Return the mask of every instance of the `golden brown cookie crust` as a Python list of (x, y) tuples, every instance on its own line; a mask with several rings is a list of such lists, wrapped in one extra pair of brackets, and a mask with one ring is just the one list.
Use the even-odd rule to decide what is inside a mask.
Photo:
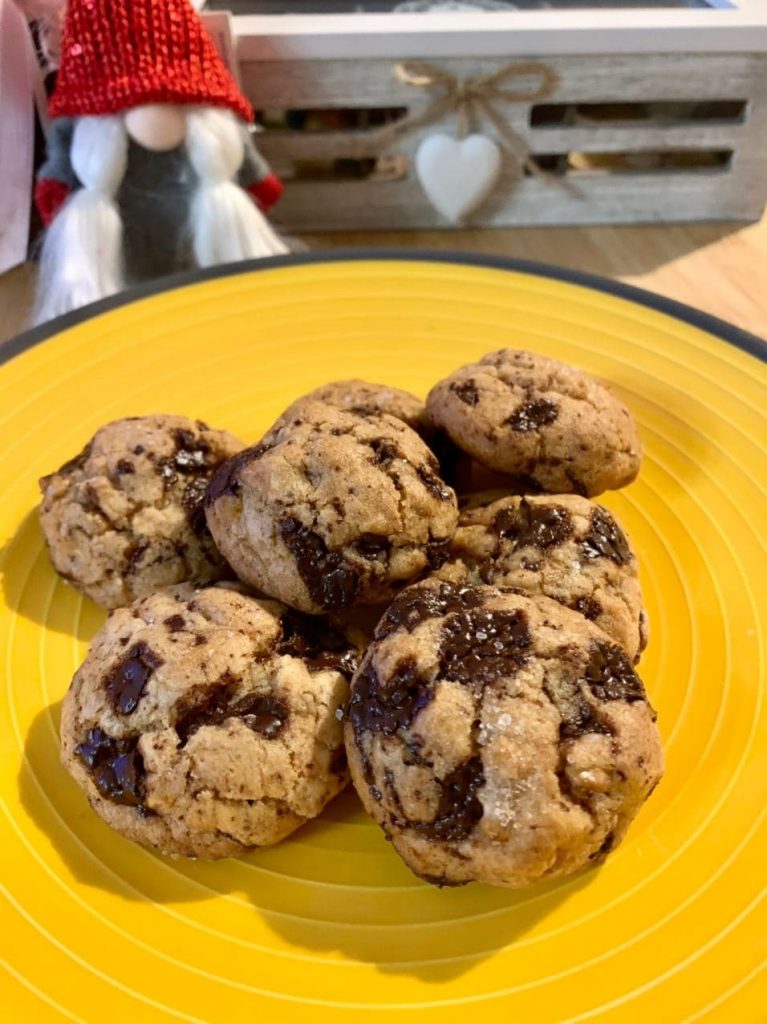
[(232, 574), (216, 549), (205, 522), (202, 504), (207, 483), (218, 466), (245, 446), (234, 436), (185, 417), (160, 414), (118, 420), (100, 428), (82, 452), (60, 469), (41, 480), (42, 501), (40, 511), (41, 526), (54, 567), (66, 579), (101, 606), (109, 609), (124, 605), (159, 588), (188, 580), (213, 581)]
[(210, 483), (205, 507), (209, 525), (218, 546), (241, 579), (293, 607), (310, 613), (333, 612), (359, 604), (374, 604), (390, 598), (399, 588), (442, 561), (458, 520), (455, 493), (441, 480), (436, 459), (420, 438), (401, 421), (387, 415), (364, 415), (343, 411), (320, 402), (306, 402), (292, 420), (284, 421), (256, 446), (240, 454), (219, 470)]
[(573, 495), (544, 495), (523, 497), (507, 497), (461, 512), (448, 563), (436, 573), (440, 578), (466, 583), (483, 583), (502, 588), (516, 588), (530, 594), (543, 594), (584, 615), (623, 647), (631, 660), (637, 662), (648, 641), (648, 620), (643, 606), (637, 560), (622, 526), (612, 512), (590, 500)]
[(381, 825), (413, 872), (440, 886), (477, 881), (514, 888), (569, 874), (604, 857), (619, 841), (662, 774), (663, 758), (655, 717), (642, 684), (623, 651), (583, 617), (546, 598), (503, 592), (494, 588), (427, 581), (404, 590), (383, 617), (352, 686), (345, 735), (353, 781), (367, 811)]
[(348, 695), (348, 680), (357, 664), (358, 649), (321, 619), (305, 617), (274, 602), (253, 598), (231, 584), (197, 589), (185, 583), (114, 611), (95, 639), (65, 698), (61, 722), (62, 760), (100, 816), (124, 837), (167, 854), (209, 858), (235, 856), (252, 848), (274, 844), (314, 817), (349, 780), (339, 715)]
[(427, 410), (433, 423), (444, 430), (457, 446), (487, 467), (513, 477), (517, 493), (575, 493), (590, 497), (631, 484), (640, 469), (641, 445), (636, 426), (626, 406), (603, 385), (576, 368), (524, 351), (505, 349), (488, 355), (478, 362), (460, 368), (434, 387), (427, 398)]
[(327, 383), (296, 399), (280, 417), (277, 424), (294, 418), (307, 403), (323, 402), (345, 411), (365, 415), (387, 414), (401, 420), (423, 437), (434, 431), (427, 415), (424, 403), (414, 395), (404, 390), (355, 378)]

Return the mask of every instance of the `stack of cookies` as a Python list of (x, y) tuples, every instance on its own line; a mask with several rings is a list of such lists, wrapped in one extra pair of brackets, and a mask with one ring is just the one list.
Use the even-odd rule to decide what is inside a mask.
[(55, 568), (72, 584), (112, 612), (71, 684), (62, 716), (62, 758), (98, 813), (122, 835), (166, 854), (217, 858), (278, 842), (320, 811), (351, 779), (365, 808), (415, 874), (439, 886), (478, 881), (519, 888), (599, 862), (616, 845), (662, 774), (662, 753), (654, 715), (635, 667), (648, 638), (635, 556), (619, 522), (592, 497), (633, 481), (642, 451), (630, 412), (607, 388), (576, 369), (527, 352), (503, 350), (462, 368), (433, 387), (425, 405), (405, 392), (356, 380), (332, 383), (296, 400), (252, 448), (196, 420), (160, 415), (121, 420), (99, 430), (82, 453), (42, 481), (42, 527)]

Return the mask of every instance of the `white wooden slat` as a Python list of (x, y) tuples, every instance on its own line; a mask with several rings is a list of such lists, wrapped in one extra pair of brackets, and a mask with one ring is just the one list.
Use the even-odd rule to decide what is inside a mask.
[[(638, 152), (652, 150), (668, 150), (735, 149), (749, 134), (743, 125), (711, 126), (691, 125), (675, 127), (576, 128), (521, 129), (531, 151), (537, 153), (566, 153), (572, 150), (583, 152)], [(258, 148), (268, 160), (289, 158), (296, 159), (323, 159), (376, 156), (382, 151), (373, 133), (362, 131), (335, 132), (267, 131), (257, 137)], [(390, 152), (412, 153), (425, 133), (421, 131), (405, 135), (386, 148)], [(481, 125), (482, 132), (498, 138), (491, 125)], [(439, 125), (430, 130), (443, 130), (447, 126)]]
[(704, 10), (674, 9), (632, 10), (608, 9), (544, 11), (474, 12), (467, 13), (383, 14), (242, 16), (234, 19), (242, 59), (280, 62), (292, 59), (332, 59), (465, 55), (499, 55), (544, 52), (554, 54), (733, 52), (767, 48), (767, 4), (762, 0), (738, 0), (733, 10)]
[[(472, 223), (485, 226), (649, 222), (718, 219), (757, 219), (763, 201), (729, 172), (694, 172), (606, 175), (585, 175), (571, 181), (572, 189), (526, 179), (513, 190), (502, 189), (478, 213)], [(449, 227), (431, 207), (417, 183), (412, 179), (399, 182), (289, 182), (279, 210), (279, 219), (288, 229), (325, 230)]]
[[(599, 57), (543, 57), (532, 55), (524, 60), (539, 60), (556, 70), (559, 82), (546, 101), (553, 103), (599, 102), (741, 100), (766, 93), (765, 56), (760, 54), (654, 54), (650, 55), (606, 55)], [(241, 66), (245, 92), (258, 108), (304, 108), (419, 105), (428, 98), (424, 91), (400, 82), (394, 75), (395, 60), (348, 60), (344, 61), (288, 61), (277, 64), (247, 61)], [(502, 59), (451, 58), (435, 61), (438, 66), (462, 78), (471, 78), (503, 68), (515, 61)]]

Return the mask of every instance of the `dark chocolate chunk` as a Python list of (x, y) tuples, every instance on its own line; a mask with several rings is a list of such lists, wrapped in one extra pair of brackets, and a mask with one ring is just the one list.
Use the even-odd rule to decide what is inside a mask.
[(170, 632), (174, 633), (184, 631), (186, 623), (184, 617), (180, 614), (174, 614), (164, 620), (164, 624)]
[(602, 612), (602, 607), (600, 603), (591, 597), (584, 596), (575, 600), (571, 606), (573, 610), (577, 611), (590, 621), (596, 620)]
[(210, 446), (207, 442), (199, 438), (191, 431), (179, 427), (173, 433), (176, 444), (176, 450), (173, 455), (159, 459), (156, 465), (156, 470), (163, 480), (166, 489), (170, 488), (178, 479), (178, 474), (186, 475), (199, 473), (209, 469)]
[(517, 508), (502, 508), (494, 517), (492, 527), (498, 537), (514, 539), (514, 547), (534, 546), (541, 548), (552, 547), (562, 543), (572, 535), (572, 523), (570, 515), (564, 507), (557, 505), (543, 505), (533, 504), (523, 499)]
[(190, 481), (186, 486), (181, 498), (182, 505), (186, 510), (188, 521), (193, 532), (200, 537), (210, 536), (204, 509), (204, 502), (207, 489), (207, 479), (202, 476)]
[(437, 586), (411, 587), (398, 596), (382, 617), (375, 630), (375, 638), (380, 641), (401, 626), (411, 633), (423, 622), (429, 619), (443, 616), (451, 612), (475, 607), (482, 603), (483, 593), (472, 586), (460, 586), (445, 582)]
[(186, 485), (183, 493), (181, 499), (182, 506), (185, 508), (190, 519), (199, 513), (205, 497), (208, 481), (203, 474), (189, 481)]
[(247, 448), (220, 464), (214, 473), (207, 487), (204, 502), (207, 508), (215, 501), (226, 494), (236, 496), (239, 492), (239, 483), (238, 476), (241, 470), (250, 463), (260, 458), (274, 447), (274, 443), (262, 442), (254, 446)]
[(424, 486), (434, 497), (443, 502), (452, 500), (454, 497), (454, 493), (437, 474), (437, 471), (428, 465), (415, 466), (416, 473), (419, 479)]
[(122, 458), (116, 462), (116, 470), (119, 475), (129, 475), (135, 473), (135, 467), (133, 462), (128, 459)]
[(449, 879), (445, 876), (440, 876), (418, 873), (418, 877), (429, 884), (438, 888), (451, 887), (461, 887), (469, 884), (469, 880), (460, 881), (456, 881)]
[(99, 728), (89, 730), (84, 742), (76, 746), (75, 753), (89, 770), (100, 794), (114, 803), (137, 807), (142, 805), (144, 767), (143, 760), (137, 749), (138, 736), (117, 739), (109, 736)]
[(124, 571), (124, 575), (130, 575), (136, 571), (139, 563), (144, 553), (149, 547), (149, 542), (146, 540), (138, 540), (131, 543), (127, 548), (124, 553), (125, 566)]
[(103, 763), (115, 754), (117, 741), (98, 728), (90, 729), (84, 742), (76, 746), (75, 752), (87, 768), (91, 769)]
[(514, 431), (524, 433), (532, 431), (555, 421), (559, 411), (558, 407), (553, 401), (543, 398), (528, 401), (519, 406), (504, 422), (511, 427)]
[(177, 471), (184, 473), (194, 473), (206, 466), (207, 452), (200, 449), (193, 450), (183, 449), (177, 452), (173, 459), (173, 463)]
[(145, 450), (143, 445), (139, 444), (133, 447), (133, 454), (138, 455), (142, 455)]
[(218, 682), (210, 686), (200, 686), (192, 687), (176, 706), (176, 719), (174, 727), (183, 747), (187, 743), (189, 737), (203, 725), (218, 724), (226, 717), (225, 712), (233, 702), (233, 697), (237, 687), (237, 680), (226, 672)]
[(269, 739), (274, 739), (282, 730), (289, 716), (287, 706), (280, 700), (269, 695), (249, 694), (236, 701), (233, 698), (239, 681), (226, 672), (219, 681), (211, 687), (195, 687), (177, 707), (177, 717), (174, 727), (183, 747), (192, 734), (204, 726), (217, 726), (232, 718), (240, 718), (247, 727)]
[(308, 667), (315, 670), (334, 669), (350, 680), (356, 670), (358, 662), (358, 653), (356, 647), (338, 630), (325, 620), (288, 609), (281, 620), (282, 637), (277, 647), (278, 654), (301, 658)]
[(581, 681), (574, 678), (559, 679), (555, 688), (547, 677), (543, 683), (543, 691), (560, 714), (560, 739), (575, 739), (586, 733), (597, 733), (608, 734), (610, 730), (598, 720), (593, 709), (583, 694)]
[(497, 678), (513, 674), (526, 660), (528, 648), (532, 642), (527, 617), (523, 611), (489, 610), (478, 608), (456, 613), (443, 624), (440, 669), (441, 675), (446, 679), (469, 685), (483, 686)]
[(398, 664), (395, 672), (382, 682), (369, 661), (355, 678), (346, 714), (358, 739), (366, 732), (380, 732), (386, 735), (392, 735), (402, 728), (407, 728), (416, 716), (433, 698), (433, 688), (422, 678), (414, 658), (406, 658)]
[(463, 381), (450, 383), (450, 390), (465, 404), (473, 407), (479, 402), (479, 392), (475, 381), (471, 379)]
[(602, 642), (596, 642), (592, 645), (590, 656), (584, 670), (584, 677), (592, 693), (597, 699), (605, 701), (616, 700), (631, 702), (646, 699), (645, 689), (641, 680), (634, 670), (624, 651), (618, 645)]
[(156, 470), (163, 482), (163, 487), (167, 490), (177, 481), (178, 476), (175, 470), (172, 457), (159, 460), (156, 465)]
[(297, 568), (306, 586), (312, 601), (325, 610), (340, 610), (351, 605), (359, 592), (362, 574), (356, 567), (346, 564), (341, 554), (328, 548), (322, 537), (302, 524), (298, 519), (288, 516), (280, 519), (279, 528), (281, 539), (296, 560)]
[(354, 545), (357, 551), (365, 558), (371, 560), (375, 560), (381, 558), (385, 560), (390, 556), (392, 545), (388, 535), (381, 535), (368, 532), (361, 535)]
[(474, 757), (459, 766), (441, 781), (441, 794), (436, 818), (430, 823), (417, 822), (411, 823), (411, 827), (433, 840), (443, 842), (457, 842), (468, 838), (483, 815), (483, 808), (477, 794), (485, 782), (484, 771), (481, 758)]
[(597, 719), (591, 706), (585, 700), (581, 699), (573, 702), (569, 710), (569, 717), (563, 718), (560, 724), (560, 738), (574, 739), (586, 733), (610, 734), (610, 730)]
[(426, 555), (428, 564), (431, 570), (435, 570), (441, 567), (449, 557), (451, 539), (447, 538), (441, 539), (430, 539), (426, 546)]
[[(287, 707), (282, 701), (270, 696), (249, 695), (224, 710), (220, 721), (233, 717), (241, 719), (248, 728), (270, 740), (276, 738), (284, 727), (289, 715)], [(204, 724), (220, 724), (217, 722), (208, 722)]]
[(592, 513), (589, 531), (581, 542), (581, 548), (584, 558), (591, 559), (601, 556), (606, 557), (619, 565), (627, 564), (631, 559), (632, 555), (627, 539), (617, 523), (608, 511), (597, 505)]
[(130, 648), (124, 658), (113, 667), (105, 681), (106, 692), (116, 713), (128, 715), (134, 712), (143, 694), (148, 681), (155, 669), (162, 665), (163, 661), (145, 642), (141, 641)]
[(195, 456), (200, 455), (207, 455), (210, 451), (210, 446), (204, 439), (200, 438), (192, 431), (182, 428), (178, 428), (174, 430), (174, 437), (179, 452), (185, 452)]
[(533, 505), (523, 499), (520, 503), (516, 539), (517, 546), (530, 545), (547, 548), (559, 545), (569, 538), (572, 532), (572, 524), (570, 515), (566, 509), (561, 506)]
[(379, 465), (384, 466), (389, 464), (397, 458), (402, 458), (400, 450), (396, 443), (386, 438), (376, 438), (368, 442), (369, 447), (372, 449), (373, 453), (372, 461), (374, 465)]
[(98, 492), (92, 483), (88, 482), (83, 487), (80, 501), (84, 509), (108, 519), (100, 503)]

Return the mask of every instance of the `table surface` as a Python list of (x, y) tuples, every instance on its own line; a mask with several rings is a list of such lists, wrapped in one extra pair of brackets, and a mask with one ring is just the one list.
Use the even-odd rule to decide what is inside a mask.
[[(730, 223), (658, 226), (627, 226), (367, 233), (310, 235), (305, 239), (311, 249), (318, 251), (346, 246), (414, 248), (448, 250), (536, 260), (601, 275), (634, 284), (701, 309), (767, 339), (767, 214), (759, 223), (746, 225)], [(27, 265), (0, 276), (0, 342), (23, 329), (34, 284), (34, 269)]]

